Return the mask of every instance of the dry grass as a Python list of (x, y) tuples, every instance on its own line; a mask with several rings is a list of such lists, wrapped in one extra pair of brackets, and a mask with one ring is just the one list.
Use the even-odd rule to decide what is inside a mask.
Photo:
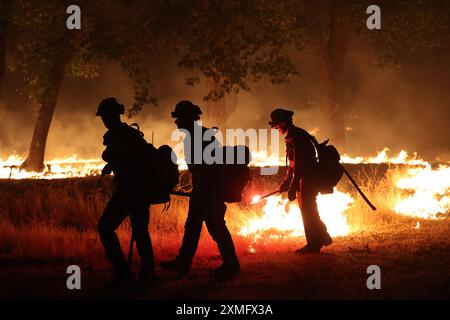
[[(82, 178), (50, 181), (37, 180), (5, 181), (0, 182), (0, 256), (24, 259), (65, 258), (83, 257), (95, 251), (100, 256), (102, 252), (96, 232), (96, 224), (111, 193), (112, 187), (112, 179)], [(346, 213), (351, 232), (369, 231), (409, 223), (417, 220), (396, 214), (391, 209), (401, 193), (392, 183), (405, 169), (397, 166), (382, 173), (372, 171), (371, 175), (376, 178), (369, 179), (361, 170), (356, 176), (362, 188), (378, 209), (374, 213), (351, 186), (345, 176), (337, 189), (346, 192), (350, 192), (356, 201)], [(187, 199), (182, 197), (173, 197), (169, 209), (165, 212), (162, 205), (152, 206), (150, 229), (156, 251), (165, 256), (170, 255), (180, 243), (188, 207)], [(257, 207), (240, 203), (228, 205), (227, 224), (232, 234), (237, 234), (242, 226), (252, 219), (262, 214)], [(283, 173), (273, 176), (256, 176), (257, 172), (253, 172), (254, 176), (244, 195), (244, 199), (249, 200), (254, 193), (262, 194), (276, 189)], [(118, 230), (124, 248), (128, 245), (130, 229), (127, 220)], [(205, 250), (209, 251), (214, 246), (207, 235), (203, 234), (207, 244)], [(241, 242), (247, 243), (246, 239), (241, 237)]]
[[(0, 259), (9, 270), (5, 275), (23, 266), (44, 264), (62, 266), (71, 263), (80, 264), (98, 275), (98, 270), (110, 270), (96, 231), (96, 224), (111, 193), (111, 179), (85, 178), (49, 181), (0, 181)], [(351, 232), (349, 236), (336, 239), (334, 245), (326, 249), (332, 255), (333, 271), (336, 263), (341, 267), (353, 270), (356, 266), (351, 266), (360, 255), (364, 258), (362, 263), (369, 263), (375, 251), (385, 265), (394, 265), (396, 260), (387, 255), (398, 255), (399, 264), (415, 259), (425, 252), (436, 250), (443, 254), (437, 247), (449, 248), (449, 221), (429, 222), (396, 214), (391, 209), (401, 193), (392, 183), (406, 168), (398, 167), (385, 168), (373, 166), (369, 168), (349, 168), (367, 195), (378, 208), (376, 212), (372, 212), (344, 177), (339, 186), (339, 191), (350, 192), (355, 200), (354, 204), (346, 213)], [(273, 268), (282, 274), (292, 274), (295, 263), (290, 255), (305, 240), (288, 238), (272, 240), (254, 244), (251, 239), (238, 235), (241, 226), (249, 220), (261, 214), (255, 207), (241, 203), (228, 205), (227, 224), (233, 236), (238, 254), (246, 267), (253, 268), (257, 274), (265, 274)], [(151, 210), (150, 231), (157, 260), (175, 257), (181, 241), (188, 203), (186, 198), (173, 197), (169, 210), (164, 211), (162, 206), (154, 206)], [(220, 261), (216, 245), (207, 232), (203, 232), (194, 266), (200, 270), (217, 265)], [(255, 193), (262, 194), (276, 189), (282, 176), (282, 171), (277, 176), (255, 177), (246, 191), (246, 198)], [(250, 297), (252, 290), (259, 286), (251, 283), (252, 275), (248, 274), (243, 291), (237, 288), (224, 292), (215, 297), (227, 297), (236, 290), (242, 293), (239, 297)], [(127, 221), (117, 230), (124, 249), (129, 247), (130, 229)], [(279, 258), (286, 259), (288, 265), (274, 266)], [(302, 297), (289, 290), (284, 297)], [(417, 221), (421, 221), (421, 230), (413, 229)], [(250, 244), (257, 251), (256, 255), (249, 252)], [(278, 285), (291, 285), (287, 278)], [(317, 293), (317, 297), (327, 297), (333, 293), (324, 294)], [(255, 277), (255, 281), (266, 281), (262, 277)], [(205, 276), (201, 273), (197, 280)], [(179, 291), (177, 297), (183, 297)], [(169, 286), (170, 290), (178, 290)], [(353, 296), (355, 292), (347, 294)]]

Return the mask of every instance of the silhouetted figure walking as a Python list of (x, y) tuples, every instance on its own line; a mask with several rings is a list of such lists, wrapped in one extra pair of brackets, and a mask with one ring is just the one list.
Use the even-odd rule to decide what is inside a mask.
[[(189, 204), (189, 208), (182, 244), (177, 257), (173, 260), (160, 262), (163, 269), (176, 270), (181, 277), (188, 273), (194, 256), (197, 249), (203, 223), (204, 221), (209, 232), (217, 244), (224, 263), (213, 274), (219, 279), (226, 279), (237, 274), (240, 268), (231, 236), (224, 219), (226, 208), (223, 194), (217, 186), (220, 182), (214, 174), (214, 165), (209, 165), (204, 162), (203, 151), (210, 143), (219, 143), (213, 138), (209, 141), (204, 142), (195, 132), (202, 134), (208, 129), (199, 125), (196, 121), (200, 119), (201, 112), (200, 108), (189, 101), (181, 101), (176, 106), (172, 115), (178, 128), (183, 129), (188, 133), (184, 141), (185, 155), (189, 170), (192, 175), (192, 182), (193, 188)], [(201, 160), (200, 164), (193, 160)]]
[(318, 184), (315, 177), (317, 165), (316, 151), (310, 134), (303, 129), (297, 127), (293, 124), (292, 117), (295, 112), (278, 108), (273, 111), (270, 115), (271, 120), (268, 124), (273, 128), (278, 129), (281, 134), (285, 135), (287, 157), (289, 164), (284, 180), (280, 187), (280, 192), (284, 192), (288, 191), (288, 199), (292, 201), (297, 198), (301, 212), (307, 242), (306, 246), (298, 250), (297, 253), (319, 253), (321, 248), (331, 244), (332, 240), (325, 225), (320, 218), (317, 206), (316, 198), (318, 194)]
[(139, 277), (139, 285), (143, 287), (150, 287), (154, 282), (154, 265), (152, 245), (148, 229), (149, 221), (149, 207), (148, 194), (143, 186), (144, 182), (142, 178), (142, 163), (144, 159), (143, 152), (146, 144), (142, 132), (120, 121), (120, 114), (124, 114), (124, 106), (118, 103), (115, 98), (106, 98), (100, 104), (96, 115), (101, 117), (105, 126), (108, 130), (103, 137), (103, 143), (106, 147), (102, 155), (103, 160), (107, 162), (102, 171), (102, 175), (114, 173), (115, 190), (107, 205), (105, 210), (98, 223), (98, 231), (107, 256), (111, 262), (114, 270), (114, 277), (106, 287), (110, 288), (126, 286), (134, 283), (130, 267), (125, 260), (117, 235), (115, 231), (129, 215), (133, 234), (141, 260), (141, 269)]

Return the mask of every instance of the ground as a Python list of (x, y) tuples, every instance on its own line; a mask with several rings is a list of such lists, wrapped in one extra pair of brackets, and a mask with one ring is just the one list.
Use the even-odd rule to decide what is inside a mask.
[[(235, 278), (226, 282), (216, 282), (208, 274), (221, 263), (216, 245), (204, 228), (191, 272), (187, 277), (180, 279), (174, 274), (159, 268), (159, 261), (174, 258), (180, 245), (188, 206), (187, 198), (173, 197), (169, 209), (165, 211), (162, 206), (152, 208), (150, 218), (150, 232), (155, 253), (158, 279), (155, 287), (146, 293), (103, 291), (102, 286), (113, 276), (95, 227), (112, 191), (112, 179), (87, 178), (54, 180), (0, 180), (0, 300), (17, 298), (62, 299), (96, 299), (119, 298), (155, 299), (367, 299), (450, 299), (450, 214), (444, 214), (435, 220), (410, 217), (396, 213), (392, 208), (398, 198), (405, 195), (394, 186), (394, 178), (404, 172), (404, 167), (380, 166), (348, 167), (370, 199), (377, 205), (377, 211), (372, 211), (344, 178), (338, 186), (339, 190), (350, 193), (355, 201), (345, 214), (350, 230), (348, 235), (334, 238), (334, 244), (323, 249), (321, 254), (299, 255), (294, 251), (305, 244), (305, 237), (262, 238), (258, 240), (240, 235), (241, 227), (251, 219), (262, 216), (261, 206), (242, 203), (228, 205), (226, 221), (234, 240), (241, 265), (241, 273)], [(247, 190), (248, 195), (268, 193), (277, 187), (282, 175), (281, 171), (277, 176), (255, 177)], [(68, 290), (66, 286), (68, 265), (80, 265), (82, 276), (82, 290)], [(381, 290), (367, 289), (367, 267), (377, 264), (381, 270)], [(128, 251), (130, 235), (128, 219), (117, 231), (124, 251)], [(138, 273), (139, 259), (135, 251), (133, 262), (134, 272)]]
[[(228, 282), (218, 282), (209, 277), (209, 270), (221, 263), (216, 250), (208, 250), (204, 248), (214, 247), (205, 234), (202, 240), (209, 244), (200, 248), (189, 276), (181, 279), (174, 274), (158, 268), (158, 282), (153, 289), (145, 293), (134, 294), (127, 292), (104, 291), (100, 288), (111, 276), (109, 266), (104, 258), (102, 263), (94, 266), (88, 262), (78, 262), (82, 270), (82, 290), (69, 291), (66, 287), (66, 267), (73, 262), (70, 258), (59, 261), (24, 261), (18, 262), (8, 259), (2, 261), (0, 269), (0, 299), (19, 298), (94, 299), (117, 298), (160, 299), (347, 299), (448, 299), (450, 295), (450, 257), (448, 253), (450, 249), (450, 221), (423, 222), (420, 229), (414, 229), (414, 225), (398, 226), (394, 229), (353, 234), (349, 236), (336, 238), (332, 245), (324, 249), (321, 254), (299, 255), (294, 251), (305, 239), (299, 238), (297, 243), (291, 240), (256, 246), (256, 253), (250, 253), (245, 248), (245, 240), (237, 239), (239, 257), (241, 262), (242, 270), (240, 275)], [(378, 265), (381, 269), (381, 290), (368, 290), (366, 284), (368, 276), (367, 267), (371, 265)], [(176, 252), (175, 247), (172, 252), (166, 253), (165, 257), (173, 256)]]

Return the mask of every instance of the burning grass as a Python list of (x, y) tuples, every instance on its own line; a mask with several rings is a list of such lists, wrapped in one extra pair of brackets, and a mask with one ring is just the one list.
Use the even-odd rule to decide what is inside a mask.
[[(353, 164), (345, 166), (378, 209), (373, 212), (344, 177), (333, 194), (318, 198), (320, 213), (334, 239), (333, 245), (324, 249), (322, 256), (300, 257), (292, 252), (305, 243), (299, 210), (295, 201), (289, 204), (277, 194), (255, 204), (250, 203), (256, 194), (265, 194), (277, 189), (284, 173), (282, 169), (275, 176), (260, 176), (258, 167), (252, 170), (252, 182), (245, 190), (243, 202), (228, 205), (226, 221), (233, 237), (243, 270), (240, 280), (219, 288), (207, 281), (207, 270), (221, 264), (216, 245), (207, 232), (203, 231), (191, 275), (187, 280), (175, 281), (172, 275), (159, 270), (160, 284), (147, 298), (239, 298), (246, 299), (343, 298), (448, 297), (450, 232), (449, 207), (443, 202), (450, 193), (445, 168), (400, 164)], [(79, 297), (96, 296), (96, 291), (109, 277), (111, 270), (97, 235), (96, 224), (112, 191), (112, 178), (93, 178), (0, 180), (0, 298), (21, 297), (76, 297), (61, 286), (65, 281), (65, 268), (71, 264), (81, 265), (88, 289)], [(174, 258), (180, 245), (188, 207), (187, 198), (174, 196), (167, 211), (160, 205), (151, 207), (150, 231), (157, 261)], [(383, 283), (387, 284), (381, 294), (369, 293), (365, 285), (366, 267), (372, 264), (380, 265), (388, 274), (383, 273)], [(117, 231), (124, 251), (129, 247), (130, 227), (127, 219)], [(414, 185), (415, 179), (438, 179), (441, 183)], [(421, 197), (425, 185), (433, 199)], [(398, 209), (403, 200), (411, 203), (407, 209)], [(134, 259), (134, 268), (138, 268), (138, 259)], [(444, 205), (436, 211), (436, 203)], [(422, 213), (416, 216), (416, 209), (420, 209)]]
[[(226, 284), (210, 283), (207, 270), (218, 266), (221, 262), (216, 245), (207, 232), (203, 231), (190, 277), (180, 280), (174, 279), (173, 274), (158, 270), (158, 286), (143, 298), (210, 299), (234, 299), (419, 298), (450, 298), (449, 284), (450, 244), (450, 166), (433, 166), (415, 157), (411, 160), (404, 151), (391, 159), (384, 150), (375, 157), (365, 158), (342, 157), (346, 168), (378, 209), (374, 213), (344, 177), (333, 194), (318, 198), (320, 214), (335, 242), (320, 255), (299, 256), (293, 252), (305, 243), (299, 210), (296, 202), (289, 203), (278, 194), (251, 205), (253, 197), (271, 192), (277, 189), (284, 173), (282, 169), (275, 176), (259, 176), (259, 167), (252, 170), (252, 182), (246, 189), (242, 203), (228, 205), (226, 221), (234, 240), (242, 271), (238, 279)], [(96, 177), (103, 164), (100, 160), (57, 159), (46, 164), (46, 170), (39, 174), (19, 171), (20, 158), (11, 157), (5, 162), (0, 159), (0, 258), (0, 298), (106, 298), (98, 289), (111, 277), (111, 268), (106, 258), (96, 230), (96, 224), (112, 191), (112, 179)], [(166, 212), (161, 205), (151, 207), (150, 231), (157, 261), (174, 258), (180, 245), (188, 206), (187, 198), (173, 197), (170, 207)], [(76, 292), (65, 290), (66, 268), (72, 264), (80, 265), (83, 273), (83, 290)], [(373, 264), (379, 265), (382, 270), (382, 290), (367, 290), (365, 285), (367, 276), (366, 267)], [(129, 247), (130, 227), (127, 219), (117, 231), (124, 251)], [(263, 154), (261, 165), (283, 163), (278, 159), (269, 159)], [(134, 259), (134, 269), (139, 268), (139, 259)], [(188, 180), (188, 175), (183, 175), (183, 183)]]
[[(95, 177), (57, 180), (3, 180), (0, 184), (0, 254), (1, 258), (40, 259), (82, 258), (87, 259), (91, 256), (95, 256), (97, 260), (105, 258), (96, 233), (96, 224), (104, 208), (112, 190), (112, 179)], [(344, 177), (333, 195), (319, 196), (318, 201), (322, 218), (333, 236), (346, 236), (356, 233), (396, 227), (400, 225), (415, 226), (426, 219), (419, 217), (409, 217), (395, 212), (396, 206), (401, 199), (405, 199), (405, 191), (396, 187), (395, 183), (409, 170), (406, 166), (354, 165), (348, 167), (378, 210), (372, 211)], [(256, 169), (252, 171), (253, 181), (246, 190), (243, 203), (228, 204), (227, 223), (241, 252), (254, 253), (264, 247), (278, 246), (282, 243), (287, 243), (297, 248), (304, 240), (299, 209), (296, 203), (289, 204), (279, 196), (273, 196), (254, 205), (249, 204), (253, 195), (268, 192), (276, 189), (284, 172), (280, 172), (275, 176), (259, 176)], [(185, 218), (187, 213), (187, 198), (173, 197), (170, 207), (166, 212), (162, 206), (152, 206), (150, 229), (157, 256), (167, 257), (175, 255), (181, 240)], [(199, 251), (217, 252), (215, 244), (204, 231)], [(129, 226), (127, 222), (118, 230), (123, 247), (127, 248), (129, 237)], [(435, 216), (445, 218), (449, 213)]]

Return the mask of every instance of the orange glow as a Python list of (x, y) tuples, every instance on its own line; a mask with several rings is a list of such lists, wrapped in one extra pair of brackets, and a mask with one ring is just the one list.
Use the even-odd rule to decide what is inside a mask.
[(82, 177), (99, 175), (105, 163), (102, 159), (80, 159), (75, 155), (65, 158), (60, 158), (45, 162), (45, 167), (43, 172), (36, 172), (20, 170), (20, 166), (25, 159), (18, 156), (13, 155), (5, 160), (0, 159), (0, 179), (56, 179), (61, 178)]
[[(396, 176), (393, 185), (401, 192), (390, 209), (395, 212), (403, 215), (428, 219), (437, 219), (450, 211), (450, 166), (442, 165), (436, 168), (432, 167), (429, 163), (419, 158), (414, 153), (411, 158), (406, 151), (401, 151), (398, 155), (392, 156), (388, 155), (389, 148), (385, 148), (374, 157), (351, 157), (345, 154), (341, 158), (342, 163), (379, 163), (404, 164), (410, 166), (406, 171)], [(45, 170), (39, 173), (20, 170), (20, 166), (25, 158), (13, 155), (4, 160), (0, 159), (0, 179), (51, 179), (92, 176), (99, 175), (105, 163), (100, 159), (81, 159), (74, 155), (70, 157), (55, 159), (45, 162)], [(242, 232), (251, 233), (251, 229), (255, 231), (271, 228), (284, 230), (291, 219), (298, 219), (299, 215), (295, 213), (298, 208), (293, 204), (285, 205), (278, 195), (265, 199), (264, 215), (260, 222), (255, 222), (251, 225), (246, 226), (247, 230)], [(253, 152), (251, 166), (284, 166), (284, 159), (280, 159), (278, 155), (261, 152)], [(318, 200), (325, 219), (330, 219), (329, 214), (330, 210), (323, 207), (326, 203), (333, 203), (341, 194), (336, 191), (332, 195), (322, 196)], [(338, 231), (332, 230), (336, 234), (346, 234), (341, 230), (349, 230), (342, 227), (342, 213), (346, 210), (344, 205), (340, 211), (332, 216), (337, 218), (333, 221)], [(186, 170), (188, 166), (181, 155), (178, 162), (180, 170)], [(256, 196), (252, 200), (252, 204), (256, 204), (262, 200)], [(299, 234), (301, 227), (290, 232), (294, 235)], [(282, 210), (283, 205), (288, 208), (286, 212)], [(278, 213), (272, 219), (273, 211)], [(285, 221), (280, 223), (279, 219)], [(326, 199), (330, 196), (333, 199)]]
[(413, 193), (398, 201), (394, 209), (397, 212), (405, 215), (429, 219), (435, 219), (439, 218), (439, 214), (450, 212), (450, 167), (441, 165), (437, 169), (433, 169), (429, 164), (428, 166), (408, 169), (407, 174), (396, 181), (396, 187)]
[(422, 165), (427, 165), (427, 162), (417, 157), (417, 153), (415, 153), (411, 159), (407, 152), (403, 150), (399, 152), (397, 156), (392, 157), (388, 156), (389, 148), (386, 147), (375, 156), (373, 157), (351, 157), (345, 154), (341, 156), (341, 163), (353, 164), (366, 163), (379, 164), (383, 163), (392, 164)]
[[(242, 227), (239, 233), (244, 236), (253, 236), (255, 240), (262, 236), (265, 233), (270, 233), (272, 237), (276, 238), (281, 237), (297, 237), (305, 235), (300, 210), (296, 201), (291, 202), (287, 199), (282, 199), (281, 195), (275, 195), (262, 200), (266, 202), (262, 210), (262, 216), (249, 220), (247, 224)], [(327, 225), (330, 235), (335, 236), (343, 236), (348, 234), (349, 228), (345, 215), (345, 211), (350, 207), (354, 200), (349, 194), (344, 193), (334, 190), (333, 194), (325, 195), (320, 194), (317, 198), (319, 212), (323, 221)]]
[(255, 204), (257, 203), (261, 200), (261, 196), (257, 195), (255, 195), (252, 200), (251, 203), (251, 204)]

